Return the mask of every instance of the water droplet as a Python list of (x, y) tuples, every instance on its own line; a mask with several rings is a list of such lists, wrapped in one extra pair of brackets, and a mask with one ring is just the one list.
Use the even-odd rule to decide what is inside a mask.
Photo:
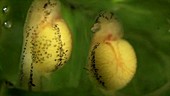
[(11, 28), (12, 27), (12, 23), (10, 21), (6, 21), (5, 20), (4, 25), (6, 28)]
[[(170, 25), (170, 19), (168, 17), (167, 20), (169, 27)], [(168, 29), (169, 34), (170, 33), (170, 29)]]
[(170, 29), (168, 31), (170, 34)]
[(2, 11), (5, 13), (8, 13), (9, 9), (8, 7), (3, 7)]
[(167, 20), (168, 24), (170, 24), (170, 19), (168, 17)]

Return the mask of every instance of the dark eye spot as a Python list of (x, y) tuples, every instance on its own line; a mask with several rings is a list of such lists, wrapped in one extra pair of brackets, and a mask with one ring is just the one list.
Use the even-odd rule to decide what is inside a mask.
[(48, 4), (49, 3), (45, 3), (43, 7), (43, 8), (47, 8)]

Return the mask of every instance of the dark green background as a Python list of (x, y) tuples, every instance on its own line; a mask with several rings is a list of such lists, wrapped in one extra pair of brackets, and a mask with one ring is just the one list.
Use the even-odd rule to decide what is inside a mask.
[[(53, 86), (48, 86), (47, 89), (54, 91), (47, 92), (36, 92), (36, 93), (24, 91), (17, 89), (10, 89), (6, 92), (11, 96), (105, 96), (97, 90), (96, 86), (91, 83), (84, 68), (87, 62), (87, 58), (90, 41), (93, 34), (90, 29), (94, 22), (96, 15), (102, 10), (114, 10), (117, 17), (123, 25), (124, 31), (124, 38), (128, 40), (132, 45), (135, 49), (138, 60), (138, 66), (137, 71), (132, 81), (124, 88), (116, 93), (116, 96), (170, 96), (170, 0), (99, 0), (90, 0), (92, 1), (84, 0), (61, 0), (62, 4), (62, 13), (64, 18), (72, 31), (73, 39), (73, 50), (71, 58), (67, 64), (60, 70), (57, 71), (52, 74), (52, 80), (51, 82)], [(0, 0), (0, 64), (0, 96), (5, 94), (3, 83), (5, 79), (14, 83), (16, 83), (18, 76), (19, 69), (20, 55), (22, 47), (22, 41), (23, 27), (27, 11), (32, 1), (33, 0)], [(11, 28), (7, 28), (3, 25), (5, 21), (9, 21), (13, 24)], [(5, 13), (2, 12), (3, 7), (9, 8), (9, 12)]]

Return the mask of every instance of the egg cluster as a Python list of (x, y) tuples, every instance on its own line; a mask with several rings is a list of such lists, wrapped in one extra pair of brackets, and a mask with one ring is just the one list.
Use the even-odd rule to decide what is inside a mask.
[[(21, 58), (21, 64), (20, 79), (19, 83), (21, 88), (29, 90), (40, 90), (42, 86), (41, 78), (46, 75), (62, 67), (67, 62), (70, 57), (72, 49), (72, 40), (71, 33), (66, 23), (62, 17), (60, 11), (60, 2), (57, 0), (34, 0), (29, 9), (27, 14), (26, 21), (24, 26), (23, 41), (23, 48)], [(128, 84), (133, 77), (136, 71), (136, 66), (137, 61), (134, 49), (127, 40), (122, 39), (123, 35), (123, 31), (121, 26), (117, 19), (112, 12), (101, 12), (97, 17), (94, 25), (91, 29), (94, 33), (91, 43), (91, 47), (89, 51), (89, 55), (87, 67), (88, 73), (91, 79), (97, 83), (101, 87), (105, 90), (117, 90), (122, 88)]]

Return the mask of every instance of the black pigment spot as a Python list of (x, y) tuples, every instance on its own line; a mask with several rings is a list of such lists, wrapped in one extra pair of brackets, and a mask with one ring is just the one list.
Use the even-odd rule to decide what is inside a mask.
[(114, 14), (113, 12), (110, 12), (111, 16), (110, 17), (111, 20), (113, 18)]
[[(95, 21), (95, 23), (102, 23), (98, 20), (101, 18), (103, 18), (109, 21), (110, 20), (113, 18), (114, 14), (115, 13), (111, 12), (107, 13), (106, 11), (102, 12), (98, 15), (98, 16)], [(108, 14), (109, 14), (109, 15), (108, 16)], [(115, 19), (116, 19), (116, 18), (115, 17)]]
[[(33, 86), (34, 88), (35, 86), (35, 84), (33, 84), (33, 63), (31, 63), (30, 75), (28, 84), (28, 88), (31, 92)], [(33, 56), (32, 55), (32, 57), (33, 57)]]
[(56, 59), (53, 60), (56, 62), (56, 69), (57, 69), (63, 65), (65, 63), (66, 63), (67, 58), (66, 53), (67, 51), (69, 51), (64, 49), (65, 44), (62, 40), (62, 38), (59, 27), (58, 28), (58, 24), (56, 24), (53, 26), (53, 30), (55, 30), (55, 36), (53, 40), (59, 45), (54, 45), (52, 46), (56, 47), (56, 53), (55, 51), (56, 55)]
[(95, 56), (96, 56), (95, 52), (98, 47), (100, 44), (101, 43), (96, 43), (98, 44), (94, 45), (90, 55), (91, 55), (91, 58), (88, 58), (91, 60), (91, 64), (89, 65), (91, 65), (91, 69), (90, 70), (93, 74), (94, 77), (98, 82), (100, 84), (104, 87), (105, 87), (104, 82), (102, 80), (102, 76), (98, 74), (99, 69), (96, 68), (96, 63)]

